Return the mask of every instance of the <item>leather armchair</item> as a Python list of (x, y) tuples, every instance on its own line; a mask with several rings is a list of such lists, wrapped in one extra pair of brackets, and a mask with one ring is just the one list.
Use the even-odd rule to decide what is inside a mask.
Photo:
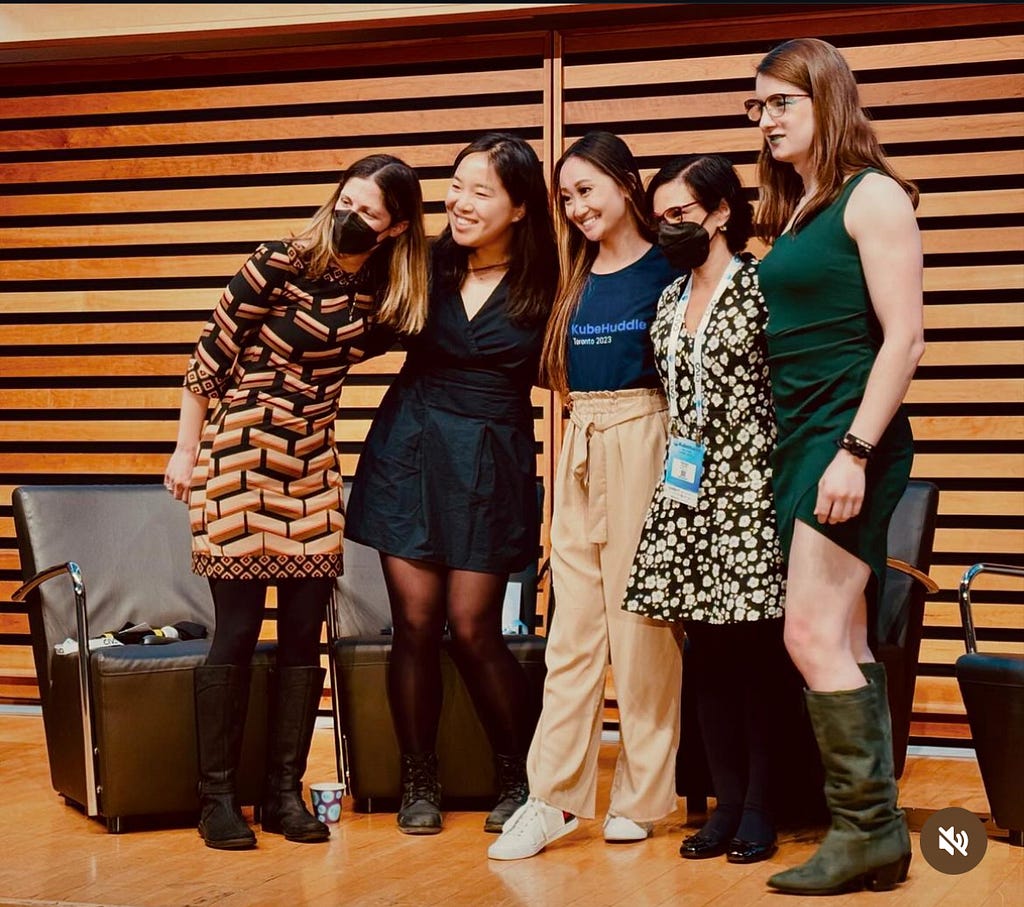
[[(13, 598), (26, 601), (53, 788), (89, 816), (105, 818), (109, 831), (120, 832), (127, 817), (176, 814), (193, 816), (198, 809), (198, 776), (192, 670), (205, 659), (210, 639), (183, 640), (164, 645), (133, 644), (93, 650), (81, 643), (76, 654), (57, 654), (54, 647), (69, 638), (80, 642), (143, 621), (157, 628), (186, 620), (204, 625), (212, 635), (215, 614), (207, 582), (190, 571), (190, 531), (186, 509), (159, 485), (20, 486), (13, 494), (14, 519), (24, 582)], [(267, 672), (274, 653), (273, 643), (261, 643), (254, 660), (253, 687), (240, 767), (239, 798), (244, 805), (260, 803), (265, 765)]]
[(959, 587), (959, 600), (966, 652), (956, 660), (955, 672), (965, 705), (984, 786), (995, 824), (1010, 831), (1010, 844), (1024, 848), (1024, 710), (1024, 654), (978, 652), (970, 596), (971, 585), (977, 576), (986, 573), (1024, 577), (1024, 567), (979, 562), (965, 572)]

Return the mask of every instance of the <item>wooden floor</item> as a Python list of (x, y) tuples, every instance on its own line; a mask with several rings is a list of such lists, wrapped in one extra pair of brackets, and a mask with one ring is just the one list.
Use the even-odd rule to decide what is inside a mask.
[[(345, 814), (326, 845), (302, 845), (259, 834), (259, 848), (248, 852), (219, 852), (203, 847), (194, 828), (157, 829), (112, 835), (65, 804), (50, 788), (40, 717), (4, 714), (0, 716), (0, 905), (103, 905), (107, 907), (260, 907), (426, 905), (565, 907), (653, 907), (657, 905), (824, 905), (822, 899), (796, 899), (770, 893), (764, 883), (770, 874), (805, 859), (813, 850), (817, 832), (787, 835), (773, 860), (752, 866), (730, 865), (723, 858), (699, 862), (683, 861), (677, 854), (686, 818), (679, 812), (658, 824), (653, 839), (639, 844), (609, 845), (602, 840), (600, 821), (581, 822), (581, 829), (532, 859), (509, 863), (487, 861), (486, 847), (495, 837), (482, 833), (482, 813), (448, 813), (444, 833), (433, 837), (408, 837), (396, 831), (394, 814)], [(1004, 838), (990, 836), (986, 856), (974, 871), (951, 877), (931, 868), (920, 855), (918, 835), (913, 835), (915, 854), (909, 882), (888, 894), (861, 893), (828, 899), (828, 904), (894, 907), (1007, 907), (1024, 903), (1024, 848), (1012, 848)], [(988, 806), (974, 760), (911, 756), (901, 784), (903, 805), (915, 808), (911, 824), (919, 827), (928, 810), (954, 805), (985, 814)], [(307, 781), (334, 780), (333, 745), (330, 729), (316, 730)], [(601, 755), (601, 804), (605, 803), (615, 746), (605, 745)]]

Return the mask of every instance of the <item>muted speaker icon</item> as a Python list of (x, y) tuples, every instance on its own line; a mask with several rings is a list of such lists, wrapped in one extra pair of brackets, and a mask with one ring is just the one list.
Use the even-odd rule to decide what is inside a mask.
[(969, 839), (966, 831), (955, 833), (952, 825), (948, 828), (939, 828), (938, 843), (939, 848), (954, 856), (957, 851), (963, 856), (967, 857), (967, 848)]

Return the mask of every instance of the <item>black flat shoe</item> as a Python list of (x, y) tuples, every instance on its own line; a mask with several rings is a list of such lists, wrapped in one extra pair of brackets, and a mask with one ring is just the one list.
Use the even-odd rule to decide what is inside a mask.
[(721, 838), (704, 836), (699, 832), (684, 839), (679, 850), (681, 856), (686, 859), (706, 859), (716, 857), (726, 853), (730, 846), (730, 841), (728, 837)]
[(733, 863), (746, 864), (759, 862), (768, 859), (776, 853), (778, 846), (776, 841), (764, 843), (745, 841), (734, 837), (729, 843), (726, 858), (728, 862)]

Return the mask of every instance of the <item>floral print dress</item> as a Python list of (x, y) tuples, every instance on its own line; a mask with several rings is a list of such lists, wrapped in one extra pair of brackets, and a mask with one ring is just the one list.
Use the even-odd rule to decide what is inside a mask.
[[(689, 620), (723, 624), (781, 617), (784, 594), (783, 564), (772, 501), (769, 456), (775, 444), (776, 432), (764, 333), (767, 312), (758, 284), (756, 258), (743, 252), (739, 268), (713, 308), (706, 330), (703, 353), (706, 412), (702, 437), (697, 437), (692, 357), (694, 338), (682, 329), (676, 346), (676, 409), (670, 413), (670, 434), (702, 442), (706, 447), (703, 479), (695, 508), (671, 499), (658, 486), (648, 512), (633, 564), (623, 607), (629, 611), (669, 621)], [(670, 332), (687, 275), (670, 284), (662, 294), (651, 332), (659, 373), (667, 389)]]

